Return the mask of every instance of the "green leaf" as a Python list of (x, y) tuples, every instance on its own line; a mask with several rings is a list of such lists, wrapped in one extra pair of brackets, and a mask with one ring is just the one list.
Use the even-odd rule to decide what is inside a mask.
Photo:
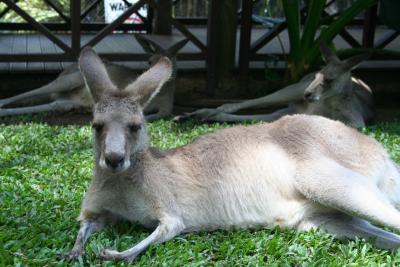
[(341, 58), (348, 58), (359, 54), (366, 53), (372, 54), (381, 58), (389, 58), (395, 60), (400, 60), (400, 51), (394, 50), (385, 49), (371, 48), (349, 48), (347, 49), (343, 49), (336, 51), (337, 56)]
[(305, 21), (304, 29), (301, 42), (301, 46), (304, 54), (306, 54), (309, 50), (313, 44), (314, 38), (315, 40), (316, 33), (319, 27), (321, 18), (325, 5), (325, 1), (317, 0), (310, 0), (309, 5), (306, 22)]
[(298, 62), (301, 57), (300, 29), (301, 28), (300, 15), (300, 0), (282, 0), (282, 3), (286, 19), (290, 43), (290, 57), (294, 62)]
[(326, 43), (330, 43), (344, 28), (356, 16), (364, 10), (369, 7), (376, 3), (376, 0), (359, 0), (354, 2), (350, 7), (343, 12), (328, 26), (324, 30), (317, 39), (312, 48), (309, 50), (310, 52), (309, 56), (310, 62), (314, 62), (317, 58), (319, 54), (319, 44), (322, 40)]

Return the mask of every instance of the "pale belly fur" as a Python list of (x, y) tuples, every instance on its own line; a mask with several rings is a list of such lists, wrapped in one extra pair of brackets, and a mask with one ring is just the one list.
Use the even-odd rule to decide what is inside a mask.
[(241, 166), (240, 168), (227, 168), (221, 171), (221, 177), (217, 177), (209, 187), (197, 194), (187, 192), (188, 196), (182, 200), (181, 205), (183, 209), (182, 217), (187, 231), (194, 231), (239, 228), (271, 228), (278, 225), (284, 228), (292, 228), (299, 224), (303, 219), (324, 208), (318, 204), (307, 199), (295, 189), (294, 177), (296, 168), (295, 163), (290, 163), (285, 152), (276, 145), (263, 146), (256, 149), (249, 147), (249, 152), (241, 151), (245, 157), (232, 159), (232, 165)]

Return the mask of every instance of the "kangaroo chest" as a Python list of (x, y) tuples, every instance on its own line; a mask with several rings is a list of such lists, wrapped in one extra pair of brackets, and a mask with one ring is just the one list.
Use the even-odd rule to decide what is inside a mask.
[(123, 183), (120, 185), (116, 185), (105, 187), (103, 193), (99, 193), (99, 196), (103, 195), (107, 197), (102, 197), (101, 205), (102, 205), (101, 209), (118, 217), (129, 221), (138, 223), (148, 228), (152, 228), (158, 224), (157, 220), (153, 213), (148, 201), (146, 201), (144, 195), (139, 192), (134, 184), (127, 183)]

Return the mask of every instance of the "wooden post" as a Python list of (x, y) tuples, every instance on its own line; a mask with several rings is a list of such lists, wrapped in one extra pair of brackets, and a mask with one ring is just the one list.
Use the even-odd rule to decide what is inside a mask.
[(377, 18), (377, 5), (373, 5), (373, 6), (366, 10), (365, 13), (364, 23), (363, 32), (362, 43), (363, 47), (370, 48), (374, 47), (375, 32), (376, 28)]
[(238, 0), (211, 0), (210, 5), (207, 35), (207, 53), (206, 57), (207, 71), (207, 93), (212, 94), (218, 94), (218, 91), (223, 88), (223, 80), (230, 77), (230, 72), (234, 66), (235, 62), (236, 36), (238, 21), (237, 16), (238, 4)]
[(221, 11), (221, 2), (219, 0), (215, 1), (211, 1), (209, 6), (209, 10), (207, 30), (207, 42), (206, 63), (207, 77), (206, 90), (206, 94), (213, 95), (218, 85), (217, 76), (216, 78), (217, 55), (216, 57), (217, 45), (218, 29), (215, 25), (217, 24), (217, 17)]
[(249, 66), (251, 54), (251, 41), (252, 19), (252, 15), (253, 1), (249, 1), (243, 0), (242, 3), (242, 7), (240, 35), (240, 40), (239, 63), (239, 72), (240, 84), (241, 88), (248, 90), (249, 74)]
[(153, 32), (154, 34), (167, 35), (171, 35), (172, 30), (172, 26), (169, 19), (172, 15), (172, 0), (156, 0), (157, 4), (159, 8), (156, 10), (154, 10), (154, 21)]
[(81, 47), (80, 38), (80, 27), (81, 23), (80, 12), (80, 0), (71, 0), (70, 3), (70, 11), (71, 31), (71, 39), (72, 37), (71, 44), (71, 51), (74, 57), (78, 58), (80, 51), (80, 45)]

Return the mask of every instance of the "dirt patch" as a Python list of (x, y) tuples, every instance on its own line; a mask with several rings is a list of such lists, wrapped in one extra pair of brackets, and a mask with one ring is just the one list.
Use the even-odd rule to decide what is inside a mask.
[(92, 119), (92, 115), (91, 113), (79, 110), (73, 110), (75, 111), (63, 112), (59, 112), (45, 113), (32, 115), (16, 116), (12, 116), (0, 118), (0, 123), (8, 125), (13, 124), (30, 123), (28, 122), (45, 123), (51, 125), (86, 125), (90, 123)]

